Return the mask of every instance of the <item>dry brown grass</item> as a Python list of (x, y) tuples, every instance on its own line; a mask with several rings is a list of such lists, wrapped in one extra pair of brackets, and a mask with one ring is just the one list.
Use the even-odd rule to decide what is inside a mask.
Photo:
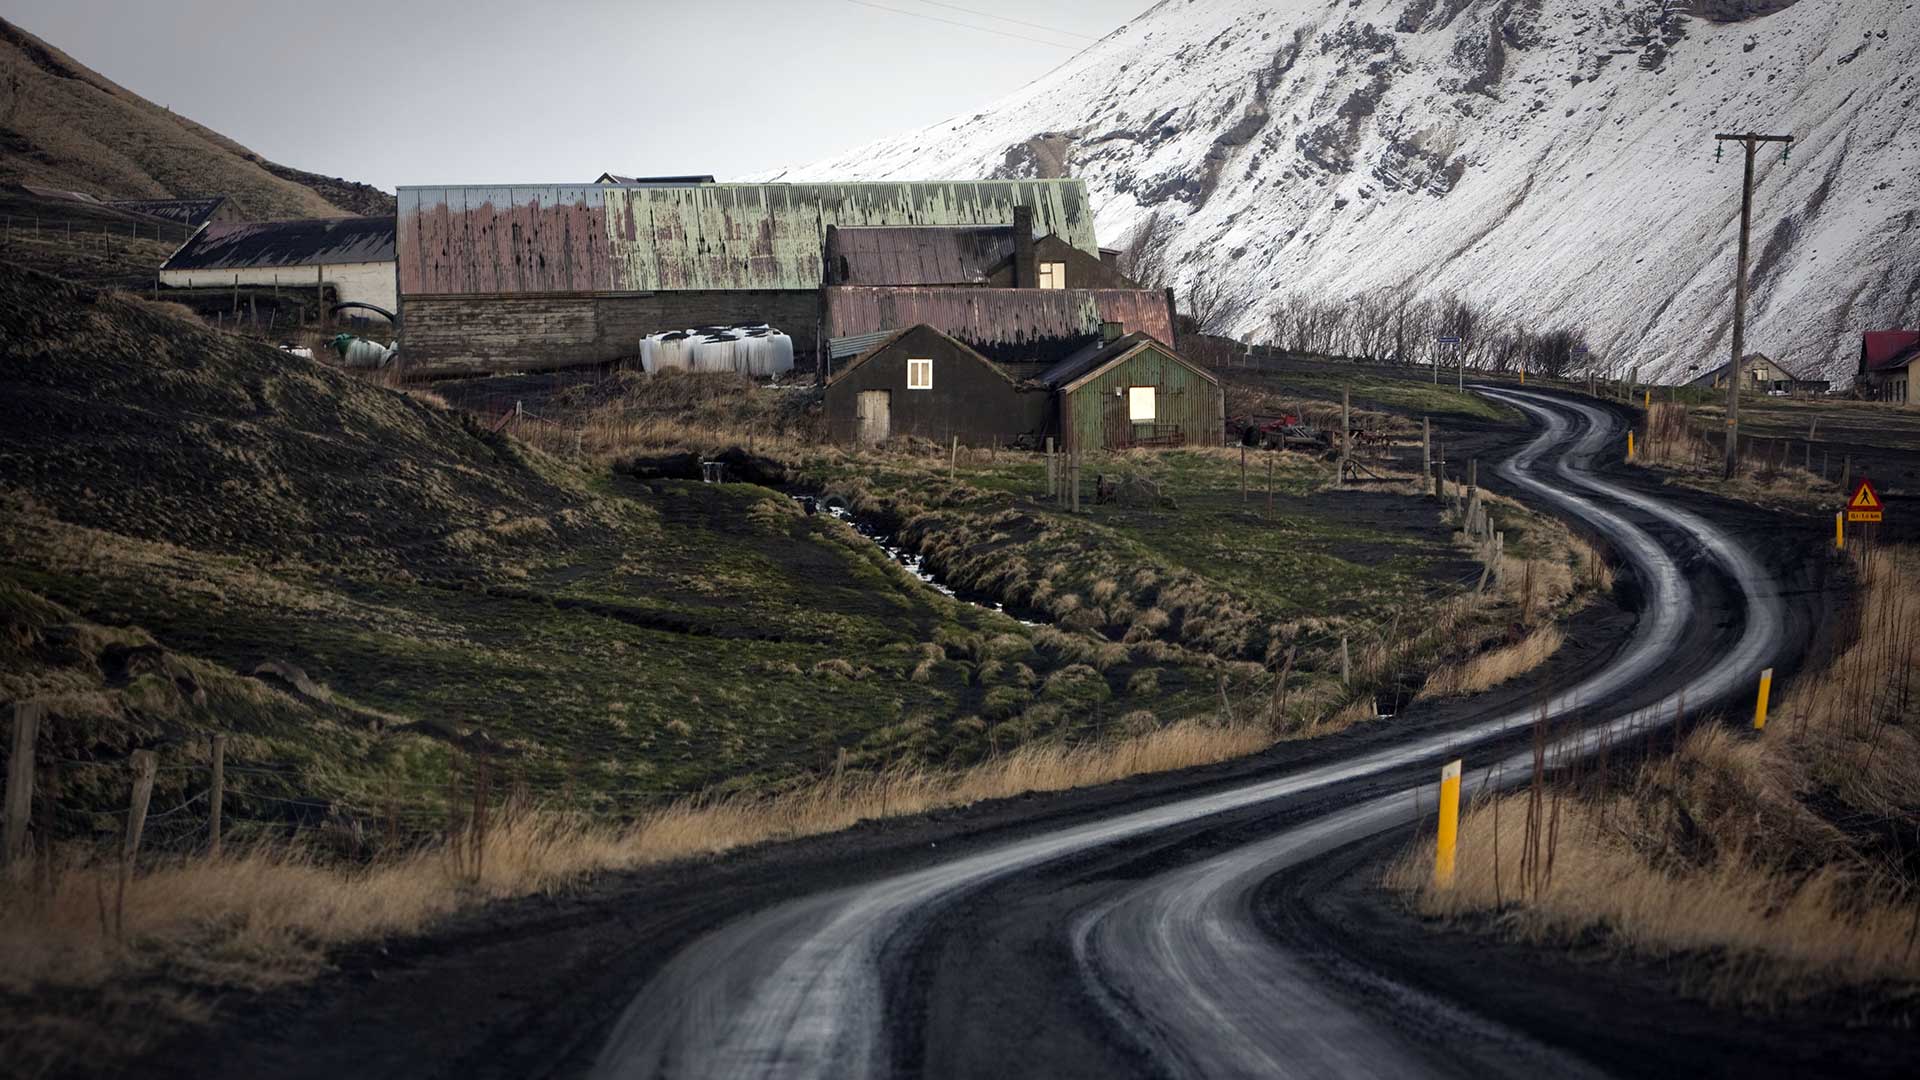
[(1748, 441), (1735, 477), (1724, 479), (1725, 446), (1700, 435), (1701, 423), (1684, 403), (1655, 403), (1651, 406), (1645, 431), (1636, 449), (1634, 463), (1657, 470), (1672, 481), (1764, 505), (1787, 505), (1802, 509), (1830, 509), (1839, 485), (1806, 467), (1806, 458), (1795, 454), (1788, 440)]
[(1823, 670), (1802, 675), (1777, 699), (1767, 731), (1753, 736), (1712, 724), (1698, 729), (1669, 757), (1647, 762), (1620, 782), (1577, 790), (1565, 783), (1544, 784), (1477, 805), (1462, 819), (1456, 881), (1450, 890), (1431, 885), (1432, 841), (1419, 843), (1391, 869), (1387, 882), (1411, 895), (1420, 911), (1443, 917), (1496, 912), (1505, 928), (1528, 939), (1561, 941), (1596, 932), (1624, 949), (1655, 956), (1692, 958), (1710, 995), (1727, 1000), (1769, 1004), (1831, 987), (1920, 983), (1920, 887), (1908, 856), (1920, 799), (1920, 704), (1913, 691), (1920, 665), (1920, 551), (1894, 548), (1862, 557), (1862, 636)]
[(1480, 654), (1460, 664), (1446, 666), (1436, 670), (1424, 684), (1417, 697), (1428, 698), (1475, 693), (1500, 685), (1536, 668), (1557, 652), (1564, 642), (1564, 633), (1557, 624), (1546, 624), (1532, 631), (1516, 643)]
[[(746, 795), (675, 802), (627, 824), (597, 822), (530, 805), (509, 805), (484, 831), (360, 867), (319, 862), (307, 848), (286, 844), (256, 847), (217, 858), (172, 859), (147, 867), (130, 879), (123, 902), (117, 897), (117, 865), (56, 857), (12, 885), (0, 884), (0, 991), (28, 996), (50, 990), (97, 990), (127, 976), (166, 972), (175, 983), (255, 991), (307, 978), (325, 969), (328, 950), (347, 943), (420, 932), (464, 905), (508, 897), (566, 890), (593, 874), (711, 855), (759, 843), (833, 832), (866, 821), (1036, 792), (1057, 791), (1221, 761), (1259, 751), (1274, 740), (1263, 726), (1192, 720), (1156, 728), (1150, 712), (1127, 716), (1128, 737), (1090, 745), (1029, 744), (957, 773), (900, 767), (879, 773), (837, 773), (808, 786), (770, 797)], [(167, 1014), (177, 1021), (197, 1018), (190, 998)]]

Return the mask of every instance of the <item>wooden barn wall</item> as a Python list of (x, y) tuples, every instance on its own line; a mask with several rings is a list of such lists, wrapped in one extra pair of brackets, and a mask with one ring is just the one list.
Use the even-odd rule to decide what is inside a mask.
[(826, 335), (835, 338), (926, 324), (963, 341), (999, 362), (1058, 359), (1082, 345), (1106, 321), (1122, 323), (1125, 332), (1143, 331), (1161, 341), (1172, 342), (1173, 328), (1167, 293), (1159, 290), (1119, 289), (1074, 289), (888, 288), (848, 286), (825, 288)]
[(1125, 447), (1142, 435), (1167, 433), (1136, 431), (1128, 420), (1126, 389), (1135, 386), (1157, 386), (1156, 425), (1161, 428), (1178, 427), (1185, 445), (1219, 446), (1223, 432), (1223, 399), (1219, 386), (1195, 369), (1149, 346), (1115, 367), (1062, 394), (1062, 427), (1065, 448), (1085, 450)]
[(629, 359), (638, 356), (640, 338), (651, 333), (701, 325), (766, 322), (793, 337), (797, 370), (812, 371), (819, 319), (818, 292), (728, 291), (660, 293), (629, 296), (515, 296), (411, 297), (406, 300), (403, 358), (409, 373), (425, 375), (475, 374), (555, 369)]
[(403, 188), (398, 193), (398, 254), (404, 296), (488, 293), (767, 290), (812, 289), (822, 283), (825, 230), (829, 225), (1010, 225), (1015, 205), (1032, 207), (1034, 226), (1097, 258), (1092, 216), (1083, 182), (1072, 180), (1014, 180), (940, 183), (711, 184), (677, 187), (562, 186)]
[[(827, 388), (825, 402), (829, 439), (841, 443), (854, 442), (858, 429), (857, 402), (861, 390), (889, 390), (892, 435), (910, 435), (945, 443), (956, 437), (966, 446), (1008, 445), (1023, 433), (1044, 436), (1050, 429), (1052, 394), (1043, 388), (1022, 388), (971, 352), (934, 333), (918, 329), (894, 341), (881, 352), (836, 377)], [(934, 360), (932, 389), (908, 390), (906, 364), (911, 357)]]

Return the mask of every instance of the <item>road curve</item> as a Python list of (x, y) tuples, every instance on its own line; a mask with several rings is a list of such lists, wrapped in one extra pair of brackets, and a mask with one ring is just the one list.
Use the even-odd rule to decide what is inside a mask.
[[(604, 1077), (865, 1077), (891, 1071), (883, 970), (955, 901), (990, 883), (1075, 855), (1226, 813), (1447, 757), (1464, 746), (1527, 727), (1539, 712), (1523, 708), (1336, 762), (1035, 835), (931, 867), (785, 903), (717, 928), (668, 962), (629, 1005), (597, 1059), (594, 1075)], [(1077, 922), (1073, 939), (1086, 984), (1115, 1020), (1138, 1034), (1160, 1070), (1211, 1075), (1420, 1070), (1418, 1053), (1316, 991), (1297, 965), (1259, 938), (1249, 919), (1251, 888), (1294, 861), (1406, 822), (1414, 811), (1411, 796), (1402, 792), (1327, 814), (1205, 863), (1161, 875)], [(1684, 700), (1698, 707), (1736, 691), (1780, 645), (1779, 601), (1750, 555), (1703, 520), (1588, 474), (1586, 464), (1611, 443), (1616, 426), (1602, 411), (1530, 393), (1487, 391), (1542, 421), (1541, 435), (1502, 467), (1501, 475), (1608, 536), (1645, 585), (1646, 605), (1633, 642), (1547, 707), (1550, 715), (1569, 715), (1644, 684), (1675, 663), (1675, 646), (1693, 612), (1681, 561), (1619, 511), (1654, 515), (1690, 537), (1740, 588), (1746, 599), (1745, 630), (1725, 663), (1687, 681)], [(1284, 993), (1313, 1004), (1290, 1025), (1208, 989), (1209, 980), (1239, 980), (1237, 994)], [(1618, 717), (1579, 736), (1588, 747), (1622, 735), (1628, 722)], [(1672, 716), (1682, 692), (1661, 699), (1655, 715)], [(1540, 478), (1541, 460), (1557, 450), (1553, 481)], [(1509, 1039), (1517, 1062), (1537, 1052)], [(1568, 409), (1586, 430), (1568, 446), (1574, 424)]]
[[(1449, 1029), (1455, 1055), (1463, 1039), (1475, 1043), (1482, 1068), (1513, 1074), (1578, 1074), (1583, 1066), (1404, 988), (1392, 987), (1395, 1023), (1341, 1003), (1318, 988), (1311, 973), (1267, 934), (1256, 914), (1255, 894), (1273, 875), (1316, 855), (1410, 822), (1421, 806), (1415, 788), (1376, 797), (1203, 862), (1154, 877), (1082, 914), (1072, 927), (1074, 954), (1091, 994), (1113, 1021), (1169, 1074), (1214, 1077), (1421, 1075), (1437, 1066), (1402, 1034), (1411, 1027)], [(1570, 426), (1560, 408), (1584, 419), (1588, 431), (1554, 469), (1563, 482), (1615, 502), (1640, 507), (1679, 526), (1734, 578), (1745, 598), (1745, 629), (1725, 663), (1711, 667), (1634, 717), (1615, 717), (1587, 727), (1567, 743), (1577, 753), (1629, 736), (1644, 724), (1670, 722), (1687, 703), (1706, 706), (1745, 687), (1755, 670), (1781, 646), (1783, 620), (1771, 581), (1738, 544), (1698, 517), (1586, 474), (1572, 463), (1602, 450), (1614, 431), (1597, 409), (1529, 394), (1489, 393), (1544, 422), (1541, 438), (1503, 466), (1502, 475), (1603, 529), (1650, 584), (1651, 640), (1666, 641), (1664, 614), (1683, 597), (1676, 560), (1643, 531), (1586, 498), (1547, 487), (1526, 471), (1547, 447), (1564, 441)], [(1531, 750), (1498, 763), (1493, 775), (1518, 783), (1531, 771)], [(1465, 786), (1469, 793), (1490, 775), (1476, 768)], [(1431, 1023), (1407, 1024), (1409, 1012), (1423, 1014)], [(1644, 670), (1637, 659), (1625, 668)]]

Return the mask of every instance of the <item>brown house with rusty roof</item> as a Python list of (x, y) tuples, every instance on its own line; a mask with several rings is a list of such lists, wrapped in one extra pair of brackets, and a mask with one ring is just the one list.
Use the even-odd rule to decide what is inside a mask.
[(1011, 225), (827, 227), (825, 241), (826, 286), (1072, 289), (1139, 289), (1139, 285), (1111, 265), (1051, 233), (1035, 237), (1031, 207), (1016, 206)]
[(904, 435), (944, 443), (954, 439), (972, 446), (1016, 445), (1038, 448), (1050, 435), (1061, 449), (1118, 449), (1219, 444), (1224, 428), (1224, 398), (1218, 380), (1147, 333), (1121, 334), (1118, 326), (1108, 324), (1103, 335), (1082, 341), (1080, 348), (1058, 362), (1043, 366), (997, 363), (959, 339), (925, 324), (893, 332), (853, 360), (829, 382), (824, 403), (830, 439), (838, 443), (875, 443)]
[(836, 443), (875, 443), (904, 435), (945, 442), (955, 438), (970, 445), (1037, 444), (1052, 428), (1053, 393), (1044, 384), (1019, 378), (959, 340), (924, 323), (893, 332), (839, 370), (826, 387), (825, 406), (829, 438)]

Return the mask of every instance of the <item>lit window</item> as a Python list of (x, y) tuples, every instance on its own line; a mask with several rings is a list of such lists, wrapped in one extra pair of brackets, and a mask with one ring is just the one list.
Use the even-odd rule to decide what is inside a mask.
[(1138, 386), (1129, 388), (1129, 413), (1130, 421), (1136, 423), (1150, 423), (1156, 420), (1156, 388), (1152, 386)]
[(1038, 264), (1038, 287), (1044, 289), (1066, 289), (1066, 264), (1062, 262), (1050, 262)]
[(909, 359), (907, 363), (908, 385), (908, 390), (930, 390), (932, 386), (932, 359)]

